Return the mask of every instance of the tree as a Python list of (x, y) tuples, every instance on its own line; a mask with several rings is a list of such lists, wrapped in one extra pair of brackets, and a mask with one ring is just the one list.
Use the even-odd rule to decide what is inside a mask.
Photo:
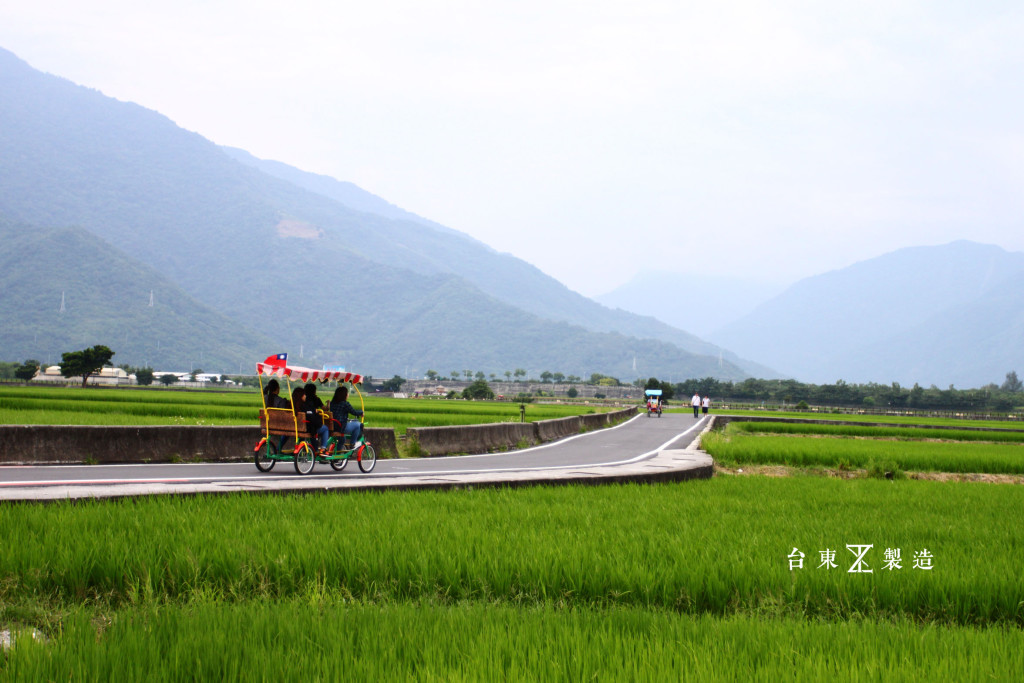
[(484, 380), (485, 378), (485, 374), (481, 371), (477, 371), (474, 376), (474, 379), (479, 380)]
[(476, 400), (493, 399), (495, 395), (489, 386), (486, 381), (478, 379), (472, 383), (463, 390), (463, 398)]
[(553, 373), (549, 371), (545, 370), (540, 374), (540, 378), (543, 383), (547, 383), (551, 381), (553, 377)]
[(90, 348), (79, 351), (68, 352), (62, 353), (62, 360), (60, 364), (61, 375), (67, 378), (82, 376), (83, 388), (87, 385), (88, 378), (102, 369), (104, 365), (108, 364), (115, 352), (103, 345), (97, 345)]
[(510, 382), (512, 377), (512, 372), (510, 371), (506, 371), (503, 373), (506, 378), (506, 381)]
[(197, 381), (197, 375), (202, 374), (204, 370), (200, 369), (193, 369), (190, 374), (192, 383)]
[(452, 381), (457, 381), (459, 378), (460, 373), (456, 370), (452, 370), (451, 373), (450, 377)]
[[(643, 385), (644, 390), (661, 390), (663, 399), (667, 401), (674, 397), (674, 387), (668, 382), (663, 382), (654, 377), (650, 377)], [(703, 394), (704, 395), (711, 395), (710, 391)]]
[(385, 391), (392, 392), (399, 392), (402, 384), (404, 384), (406, 380), (398, 375), (394, 375), (391, 379), (387, 380), (382, 383), (382, 387)]
[(159, 381), (166, 386), (170, 386), (178, 381), (178, 377), (171, 373), (167, 373), (159, 377)]
[(426, 372), (426, 378), (431, 381), (436, 381), (440, 374), (436, 371), (431, 369)]
[(577, 388), (573, 386), (568, 389), (567, 394), (568, 398), (575, 398), (577, 397), (579, 392), (578, 392)]
[(151, 385), (154, 379), (154, 373), (152, 368), (147, 367), (145, 368), (140, 368), (135, 370), (136, 380), (139, 385), (146, 386)]
[(555, 372), (552, 377), (552, 381), (559, 384), (565, 381), (566, 378), (564, 374), (559, 372)]
[(517, 381), (526, 376), (527, 372), (525, 369), (520, 368), (516, 368), (513, 374)]
[(1024, 387), (1024, 383), (1019, 379), (1015, 371), (1011, 371), (1006, 374), (1006, 380), (1001, 387), (1002, 390), (1012, 393), (1016, 393), (1021, 392)]
[(15, 368), (14, 373), (14, 377), (23, 381), (31, 381), (41, 366), (40, 362), (34, 359), (30, 359), (25, 361), (22, 365)]

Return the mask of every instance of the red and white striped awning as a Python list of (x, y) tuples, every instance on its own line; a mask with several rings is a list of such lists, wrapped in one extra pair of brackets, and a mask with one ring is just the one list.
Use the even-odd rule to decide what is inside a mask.
[(264, 363), (257, 363), (258, 374), (262, 375), (280, 377), (295, 381), (308, 382), (318, 381), (322, 383), (332, 381), (355, 384), (361, 384), (363, 380), (362, 375), (341, 371), (314, 370), (310, 368)]

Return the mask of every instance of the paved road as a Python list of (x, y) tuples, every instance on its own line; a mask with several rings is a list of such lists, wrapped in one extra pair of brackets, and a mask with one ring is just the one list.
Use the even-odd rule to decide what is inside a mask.
[(661, 452), (677, 452), (686, 449), (706, 424), (707, 418), (696, 420), (690, 414), (666, 414), (659, 419), (640, 415), (618, 426), (571, 437), (528, 449), (506, 453), (430, 458), (380, 460), (371, 474), (360, 473), (356, 463), (350, 463), (344, 472), (338, 473), (325, 464), (318, 464), (310, 475), (298, 475), (291, 463), (279, 462), (271, 473), (259, 473), (248, 454), (240, 463), (109, 465), (73, 466), (0, 466), (0, 499), (50, 499), (68, 497), (135, 495), (147, 493), (185, 492), (216, 490), (259, 490), (333, 488), (342, 480), (351, 480), (353, 484), (378, 486), (401, 485), (405, 481), (458, 483), (476, 481), (484, 474), (488, 481), (497, 479), (522, 480), (525, 475), (536, 481), (538, 473), (548, 472), (556, 478), (585, 468), (615, 477), (630, 466), (654, 458)]

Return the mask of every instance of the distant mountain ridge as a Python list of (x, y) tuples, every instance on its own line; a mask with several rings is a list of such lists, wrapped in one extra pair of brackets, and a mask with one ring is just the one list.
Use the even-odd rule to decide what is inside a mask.
[(899, 382), (973, 387), (1002, 382), (1006, 372), (1024, 367), (1024, 254), (964, 240), (941, 246), (906, 248), (799, 282), (748, 315), (711, 335), (715, 340), (736, 350), (766, 360), (779, 370), (805, 381)]
[(467, 235), (407, 212), (349, 183), (344, 183), (329, 177), (305, 172), (280, 162), (259, 159), (240, 149), (222, 148), (229, 155), (243, 163), (301, 188), (336, 200), (358, 211), (428, 227), (443, 234), (432, 238), (438, 245), (424, 251), (422, 242), (417, 245), (418, 251), (431, 254), (428, 264), (403, 262), (406, 267), (425, 273), (438, 272), (456, 274), (469, 280), (489, 295), (544, 318), (572, 323), (600, 332), (612, 332), (669, 342), (695, 354), (719, 356), (733, 363), (769, 376), (773, 371), (736, 356), (729, 350), (721, 348), (656, 318), (651, 314), (639, 314), (602, 305), (573, 291), (530, 264), (508, 254), (501, 253)]
[[(670, 271), (650, 270), (640, 272), (628, 282), (604, 294), (594, 297), (597, 302), (612, 308), (619, 308), (641, 315), (656, 317), (671, 326), (692, 331), (703, 338), (753, 310), (759, 304), (781, 293), (784, 286), (753, 279), (723, 276), (700, 276)], [(758, 377), (768, 377), (759, 373)]]
[(374, 214), (395, 220), (412, 221), (439, 231), (458, 235), (468, 240), (476, 241), (472, 237), (407, 211), (365, 190), (350, 182), (337, 180), (329, 176), (306, 172), (281, 162), (260, 159), (245, 150), (221, 145), (222, 150), (232, 158), (247, 166), (255, 168), (266, 174), (334, 200), (347, 207), (356, 211)]
[[(643, 375), (742, 377), (748, 374), (718, 347), (656, 321), (607, 309), (578, 295), (530, 265), (451, 230), (416, 217), (389, 217), (376, 211), (391, 211), (363, 195), (358, 211), (312, 187), (308, 177), (299, 185), (242, 163), (203, 137), (180, 129), (160, 114), (34, 70), (11, 53), (0, 51), (0, 212), (26, 226), (78, 226), (180, 287), (196, 304), (231, 318), (248, 351), (236, 354), (247, 363), (267, 345), (304, 349), (307, 362), (348, 362), (366, 374), (452, 368), (475, 359), (473, 369), (499, 373), (513, 366), (578, 374), (588, 371), (631, 377), (633, 363)], [(234, 352), (226, 367), (203, 369), (235, 371)], [(61, 267), (72, 269), (85, 265), (68, 258)], [(7, 344), (5, 355), (21, 351)]]

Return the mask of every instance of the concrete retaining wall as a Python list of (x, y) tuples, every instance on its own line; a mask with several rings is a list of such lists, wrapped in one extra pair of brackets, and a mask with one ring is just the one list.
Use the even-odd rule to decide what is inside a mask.
[(478, 425), (408, 428), (406, 438), (417, 441), (422, 454), (436, 456), (457, 453), (483, 453), (501, 449), (514, 448), (522, 442), (533, 446), (536, 442), (535, 430), (532, 423), (514, 423), (510, 422)]
[(483, 453), (498, 450), (515, 448), (523, 441), (532, 444), (547, 442), (578, 434), (582, 431), (607, 426), (636, 414), (636, 408), (632, 407), (618, 411), (562, 418), (528, 423), (500, 423), (464, 426), (413, 428), (407, 429), (407, 438), (416, 440), (422, 453), (429, 456), (475, 453)]
[[(254, 446), (264, 434), (259, 426), (90, 426), (0, 425), (0, 464), (117, 463), (162, 462), (243, 462), (251, 460)], [(411, 428), (407, 437), (417, 439), (424, 454), (434, 456), (461, 453), (481, 453), (518, 447), (523, 442), (531, 445), (555, 440), (608, 425), (634, 415), (636, 407), (623, 410), (528, 423), (503, 423), (449, 427)], [(375, 448), (379, 457), (394, 457), (398, 452), (394, 429), (366, 428), (366, 435)]]
[[(254, 447), (264, 432), (257, 426), (138, 426), (96, 426), (0, 425), (0, 464), (29, 463), (39, 464), (76, 463), (118, 463), (198, 461), (209, 462), (242, 462), (251, 460)], [(366, 428), (366, 434), (381, 458), (397, 453), (394, 429)]]

